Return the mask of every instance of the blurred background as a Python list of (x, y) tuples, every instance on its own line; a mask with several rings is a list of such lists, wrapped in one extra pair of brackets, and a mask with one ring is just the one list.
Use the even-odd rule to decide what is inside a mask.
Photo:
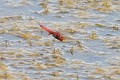
[[(119, 80), (120, 78), (120, 0), (0, 0), (0, 80)], [(52, 35), (48, 35), (48, 33), (39, 27), (39, 23), (40, 23), (49, 28), (53, 30), (58, 31), (65, 37), (65, 40), (61, 42), (61, 41), (55, 39)]]

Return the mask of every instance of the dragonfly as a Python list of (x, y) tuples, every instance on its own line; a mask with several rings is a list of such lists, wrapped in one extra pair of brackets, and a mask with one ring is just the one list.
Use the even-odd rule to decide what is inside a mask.
[(54, 31), (54, 30), (48, 28), (41, 24), (39, 24), (41, 28), (48, 32), (50, 34), (55, 38), (58, 40), (63, 41), (64, 39), (64, 38), (58, 31)]

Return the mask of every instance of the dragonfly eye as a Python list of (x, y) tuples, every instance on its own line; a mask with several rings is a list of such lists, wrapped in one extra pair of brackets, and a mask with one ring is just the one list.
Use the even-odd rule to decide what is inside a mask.
[(61, 38), (60, 36), (61, 41), (65, 38), (61, 36)]

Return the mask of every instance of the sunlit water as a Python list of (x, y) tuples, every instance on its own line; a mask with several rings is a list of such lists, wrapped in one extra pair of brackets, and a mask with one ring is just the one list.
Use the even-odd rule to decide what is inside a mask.
[[(120, 0), (0, 0), (0, 80), (119, 80), (120, 78), (120, 7)], [(65, 36), (65, 40), (61, 42), (57, 40), (39, 27), (39, 23), (40, 23), (51, 29), (61, 32), (62, 35)]]

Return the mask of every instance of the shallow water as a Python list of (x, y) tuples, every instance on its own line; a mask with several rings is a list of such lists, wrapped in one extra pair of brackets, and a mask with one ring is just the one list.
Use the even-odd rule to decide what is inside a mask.
[[(120, 0), (0, 0), (0, 40), (0, 80), (119, 80), (120, 78), (120, 20)], [(66, 38), (62, 42), (55, 39), (45, 31), (39, 27), (39, 22), (47, 27), (55, 30), (60, 32)]]

